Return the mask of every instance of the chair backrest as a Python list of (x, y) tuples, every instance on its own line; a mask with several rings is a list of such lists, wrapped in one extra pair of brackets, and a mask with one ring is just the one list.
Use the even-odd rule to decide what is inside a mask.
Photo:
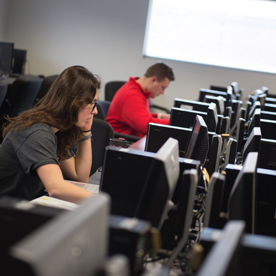
[(105, 84), (105, 99), (106, 101), (110, 101), (111, 102), (115, 94), (120, 87), (126, 83), (126, 81), (110, 81)]
[(92, 132), (93, 136), (92, 137), (92, 166), (91, 170), (90, 175), (94, 174), (98, 168), (102, 166), (104, 161), (105, 151), (106, 146), (108, 146), (110, 142), (110, 138), (114, 138), (114, 133), (113, 129), (110, 124), (103, 120), (98, 118), (94, 118), (93, 121), (92, 128)]
[(7, 98), (9, 104), (9, 108), (8, 115), (10, 115), (10, 117), (14, 117), (19, 115), (22, 112), (32, 107), (34, 103), (42, 83), (42, 79), (36, 76), (30, 76), (26, 75), (26, 76), (22, 75), (14, 81), (14, 82), (8, 90), (6, 98)]
[(55, 80), (58, 76), (59, 75), (51, 75), (46, 77), (45, 77), (42, 82), (41, 86), (38, 92), (36, 99), (36, 101), (39, 101), (48, 91), (50, 87)]
[(1, 111), (1, 107), (4, 100), (6, 96), (7, 92), (7, 84), (3, 83), (0, 83), (0, 109)]
[(110, 105), (112, 103), (109, 101), (104, 101), (98, 100), (97, 102), (97, 106), (98, 114), (94, 116), (94, 118), (105, 119)]

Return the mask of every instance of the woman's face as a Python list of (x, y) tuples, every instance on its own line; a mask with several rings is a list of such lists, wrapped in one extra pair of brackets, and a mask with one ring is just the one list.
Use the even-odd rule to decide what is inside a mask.
[(98, 91), (97, 89), (96, 94), (92, 103), (85, 106), (79, 108), (78, 117), (78, 121), (75, 125), (78, 127), (84, 127), (87, 122), (88, 124), (91, 119), (93, 122), (93, 117), (98, 113), (96, 104), (97, 104), (98, 95)]

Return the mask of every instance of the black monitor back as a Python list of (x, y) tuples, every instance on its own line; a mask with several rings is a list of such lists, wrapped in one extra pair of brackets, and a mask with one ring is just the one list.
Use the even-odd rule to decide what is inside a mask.
[(265, 103), (262, 109), (262, 110), (267, 111), (276, 112), (276, 104), (266, 103)]
[(244, 163), (242, 168), (237, 177), (233, 187), (230, 194), (228, 202), (228, 220), (244, 220), (246, 223), (246, 233), (255, 233), (256, 225), (256, 203), (257, 181), (256, 174), (258, 158), (258, 152), (250, 152), (247, 157)]
[(245, 119), (241, 118), (240, 117), (238, 122), (236, 134), (237, 146), (237, 152), (240, 153), (241, 153), (244, 146), (245, 141), (244, 138), (245, 121)]
[(256, 197), (257, 207), (256, 222), (257, 220), (256, 229), (256, 234), (272, 236), (276, 236), (276, 222), (275, 218), (276, 202), (275, 197), (276, 199), (276, 171), (274, 170), (259, 168), (257, 168), (257, 182), (258, 184)]
[(171, 109), (170, 124), (170, 125), (175, 126), (190, 128), (192, 128), (195, 120), (195, 118), (198, 114), (199, 115), (203, 117), (203, 119), (206, 119), (207, 113), (208, 112), (203, 112), (195, 110), (184, 109), (172, 107)]
[(242, 240), (241, 260), (240, 258), (241, 268), (240, 275), (244, 275), (257, 276), (261, 275), (264, 276), (271, 276), (276, 274), (276, 237), (271, 237), (260, 235), (244, 234)]
[(260, 108), (256, 108), (248, 124), (248, 128), (247, 133), (249, 136), (251, 132), (254, 127), (260, 127), (261, 114), (261, 110)]
[(179, 144), (179, 156), (184, 157), (185, 155), (186, 146), (187, 146), (189, 140), (190, 134), (192, 130), (190, 128), (186, 128), (174, 126), (164, 125), (152, 123), (149, 123), (148, 128), (145, 146), (145, 151), (152, 152), (157, 152), (167, 140), (170, 137), (175, 139), (178, 140)]
[(249, 136), (244, 146), (243, 151), (243, 160), (244, 162), (249, 152), (259, 152), (260, 148), (260, 146), (261, 136), (262, 136), (260, 127), (254, 127)]
[(209, 175), (211, 176), (214, 172), (219, 171), (219, 167), (221, 155), (222, 145), (222, 139), (221, 135), (220, 135), (214, 134), (216, 135), (213, 135), (211, 143), (211, 148), (210, 146), (207, 162), (205, 163), (205, 167)]
[(234, 185), (236, 179), (239, 173), (242, 168), (243, 167), (238, 165), (232, 164), (227, 164), (225, 168), (226, 179), (225, 184), (225, 188), (223, 194), (222, 208), (222, 212), (226, 214), (226, 213), (228, 209), (227, 203), (228, 203), (229, 196)]
[(0, 41), (0, 74), (10, 74), (12, 70), (13, 53), (14, 47), (14, 42)]
[(221, 122), (223, 115), (217, 115), (216, 109), (212, 108), (214, 104), (210, 104), (208, 108), (207, 112), (205, 112), (194, 110), (184, 109), (173, 107), (171, 109), (170, 125), (189, 128), (192, 128), (195, 120), (195, 117), (198, 115), (202, 116), (206, 123), (209, 131), (216, 132), (219, 130)]
[[(190, 170), (186, 170), (181, 174), (180, 179), (179, 200), (176, 204), (175, 219), (173, 224), (172, 221), (168, 220), (166, 226), (164, 222), (164, 224), (161, 233), (163, 237), (163, 241), (165, 246), (164, 249), (172, 250), (172, 253), (164, 265), (168, 267), (171, 267), (176, 258), (177, 258), (185, 245), (188, 239), (191, 225), (195, 199), (196, 195), (196, 190), (198, 182), (197, 171), (193, 169)], [(170, 230), (171, 235), (168, 235), (166, 227)]]
[(257, 165), (261, 168), (264, 168), (274, 170), (276, 170), (276, 140), (261, 138), (260, 141), (259, 161), (259, 165)]
[(204, 227), (220, 228), (221, 227), (220, 220), (220, 215), (222, 208), (223, 195), (225, 182), (225, 176), (217, 172), (216, 172), (212, 174), (208, 187), (206, 202), (206, 209), (204, 219)]
[(8, 251), (11, 246), (22, 239), (56, 216), (66, 211), (62, 209), (55, 208), (37, 205), (33, 205), (24, 200), (8, 196), (4, 196), (0, 198), (0, 275), (10, 275), (10, 270), (11, 266), (14, 266), (14, 261), (9, 254)]
[(193, 159), (198, 160), (200, 161), (202, 165), (204, 165), (206, 161), (209, 149), (209, 144), (208, 129), (206, 124), (204, 120), (201, 116), (197, 115), (194, 122), (193, 129), (191, 133), (187, 147), (185, 154), (185, 157)]
[(198, 111), (207, 112), (209, 105), (209, 103), (197, 101), (183, 99), (175, 98), (174, 100), (174, 104), (173, 106), (178, 108), (185, 109), (197, 110)]
[[(258, 275), (266, 276), (270, 276), (275, 275), (276, 267), (276, 250), (275, 252), (276, 244), (276, 238), (262, 235), (254, 234), (254, 235), (244, 233), (241, 239), (241, 246), (239, 271), (235, 275), (243, 275), (260, 276)], [(222, 230), (211, 228), (204, 228), (201, 234), (200, 240), (200, 244), (203, 246), (205, 254), (208, 254), (215, 243), (219, 241), (223, 232)]]
[(141, 194), (141, 196), (137, 206), (137, 209), (134, 216), (140, 219), (150, 222), (152, 226), (156, 227), (160, 227), (160, 223), (162, 223), (161, 219), (167, 202), (169, 191), (169, 186), (167, 182), (167, 176), (165, 171), (163, 162), (156, 159), (152, 159), (148, 172), (144, 188)]
[(268, 139), (272, 139), (275, 140), (276, 138), (276, 120), (274, 120), (260, 119), (260, 126), (261, 128), (262, 138)]
[(14, 60), (13, 65), (12, 72), (18, 74), (24, 74), (25, 72), (25, 67), (27, 52), (27, 50), (15, 49), (14, 48), (13, 55)]
[(100, 190), (108, 193), (111, 197), (111, 214), (129, 217), (134, 217), (140, 197), (144, 187), (149, 169), (151, 165), (151, 162), (155, 155), (154, 153), (108, 146), (106, 148), (104, 161), (100, 183)]
[[(227, 92), (220, 91), (208, 89), (203, 89), (202, 87), (199, 92), (199, 96), (198, 100), (202, 102), (206, 101), (205, 100), (205, 96), (208, 95), (217, 96), (221, 96), (225, 98), (227, 103), (230, 96), (231, 95)], [(232, 95), (231, 96), (232, 98)]]
[(225, 166), (230, 163), (230, 164), (234, 164), (236, 163), (237, 147), (237, 140), (233, 138), (230, 138), (227, 143), (226, 147), (225, 162)]
[(224, 115), (225, 107), (226, 103), (225, 105), (226, 99), (224, 97), (220, 96), (218, 96), (206, 95), (205, 98), (205, 102), (208, 103), (215, 103), (216, 105), (218, 114)]
[(276, 120), (276, 112), (267, 111), (261, 110), (261, 119)]
[[(219, 231), (219, 238), (213, 246), (212, 246), (196, 274), (198, 276), (226, 276), (239, 275), (240, 269), (241, 244), (241, 240), (243, 235), (245, 226), (243, 221), (233, 221), (227, 223), (223, 230), (224, 231)], [(206, 228), (206, 230), (210, 229), (212, 231), (217, 232), (210, 228)], [(205, 253), (205, 246), (204, 251)]]

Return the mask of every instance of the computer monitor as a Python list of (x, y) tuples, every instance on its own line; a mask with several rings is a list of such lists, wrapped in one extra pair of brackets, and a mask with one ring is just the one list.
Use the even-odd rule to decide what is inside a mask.
[(236, 163), (237, 147), (237, 140), (233, 138), (229, 138), (229, 139), (226, 146), (225, 161), (224, 159), (225, 165), (225, 166), (230, 163), (230, 164), (234, 164)]
[(236, 82), (231, 82), (230, 86), (232, 87), (233, 91), (233, 92), (235, 95), (239, 93), (240, 91), (238, 87), (238, 83)]
[(246, 100), (243, 105), (244, 106), (246, 110), (245, 119), (247, 122), (250, 118), (249, 117), (249, 113), (252, 106), (252, 103), (250, 101)]
[(178, 180), (177, 184), (175, 188), (174, 194), (172, 198), (172, 202), (177, 205), (180, 200), (182, 175), (187, 170), (196, 170), (198, 179), (200, 179), (201, 175), (201, 164), (199, 160), (194, 160), (186, 158), (179, 157), (179, 161), (180, 171)]
[[(255, 234), (248, 234), (246, 233), (242, 235), (240, 243), (240, 252), (238, 263), (239, 271), (227, 271), (231, 275), (235, 275), (270, 276), (275, 275), (276, 267), (276, 238), (272, 237)], [(211, 228), (204, 228), (201, 234), (200, 239), (200, 243), (203, 247), (204, 251), (204, 255), (208, 255), (217, 242), (221, 239), (224, 231), (222, 230)]]
[(222, 139), (221, 135), (214, 134), (212, 138), (211, 145), (206, 163), (205, 162), (205, 167), (209, 175), (211, 175), (215, 172), (218, 172), (219, 170), (219, 166), (221, 157), (222, 143)]
[(241, 154), (242, 150), (244, 146), (245, 141), (244, 138), (245, 121), (245, 119), (241, 118), (239, 118), (239, 119), (236, 132), (237, 148), (237, 153)]
[(195, 120), (195, 117), (198, 115), (202, 116), (205, 120), (208, 112), (203, 112), (195, 110), (184, 109), (172, 107), (171, 109), (170, 122), (169, 124), (173, 126), (177, 126), (181, 127), (192, 128)]
[(269, 103), (276, 104), (276, 98), (267, 96), (265, 98), (265, 103)]
[(224, 170), (225, 176), (226, 174), (225, 188), (223, 193), (222, 210), (223, 216), (226, 217), (226, 215), (228, 208), (227, 204), (229, 199), (229, 196), (233, 187), (237, 177), (242, 168), (242, 166), (241, 165), (231, 164), (227, 164)]
[(188, 128), (174, 126), (158, 124), (154, 123), (149, 123), (148, 126), (147, 137), (146, 135), (145, 151), (151, 152), (155, 152), (156, 153), (170, 137), (175, 139), (178, 140), (179, 144), (179, 156), (183, 157), (185, 156), (185, 152), (189, 139), (192, 129)]
[(276, 120), (276, 112), (273, 112), (261, 110), (261, 119)]
[(170, 137), (166, 142), (160, 149), (152, 160), (151, 164), (148, 170), (148, 174), (145, 183), (137, 208), (135, 216), (140, 219), (145, 220), (150, 222), (152, 226), (160, 228), (162, 225), (168, 212), (169, 202), (173, 198), (174, 191), (178, 181), (180, 168), (178, 160), (179, 156), (178, 141)]
[(219, 239), (212, 247), (208, 253), (196, 274), (198, 276), (222, 276), (239, 275), (240, 267), (241, 245), (241, 241), (244, 231), (245, 226), (243, 221), (232, 221), (227, 223), (222, 232)]
[(24, 74), (25, 72), (25, 67), (27, 52), (27, 50), (18, 49), (14, 49), (13, 53), (13, 57), (14, 61), (12, 69), (12, 73), (19, 74)]
[(225, 107), (225, 103), (226, 99), (224, 97), (220, 96), (218, 96), (206, 95), (205, 98), (205, 102), (208, 103), (215, 103), (216, 105), (218, 114), (224, 115)]
[[(205, 122), (207, 126), (209, 131), (217, 132), (218, 119), (217, 108), (215, 103), (210, 103), (210, 104), (207, 111), (207, 115), (205, 119)], [(222, 116), (221, 114), (220, 118)]]
[(259, 152), (260, 148), (261, 132), (261, 131), (260, 127), (254, 127), (249, 136), (250, 137), (248, 137), (243, 149), (243, 157), (242, 155), (243, 162), (244, 162), (249, 152)]
[(247, 157), (240, 172), (237, 177), (233, 187), (230, 194), (228, 202), (228, 220), (243, 220), (246, 222), (246, 226), (245, 231), (248, 233), (255, 233), (256, 225), (256, 203), (257, 181), (256, 174), (258, 158), (258, 152), (250, 152)]
[(252, 117), (255, 111), (255, 109), (260, 108), (261, 108), (261, 105), (259, 101), (255, 101), (252, 105), (249, 112), (248, 116), (248, 120), (250, 120)]
[(12, 42), (0, 41), (0, 75), (3, 74), (7, 74), (11, 73), (12, 70), (13, 58), (14, 43)]
[(225, 103), (225, 107), (227, 106), (231, 106), (231, 104), (233, 96), (232, 91), (232, 87), (231, 89), (227, 89), (227, 92), (219, 91), (215, 90), (205, 89), (201, 88), (199, 92), (199, 96), (198, 100), (202, 102), (206, 101), (205, 100), (205, 96), (207, 95), (216, 96), (221, 96), (227, 100), (223, 103)]
[(276, 202), (275, 200), (276, 196), (276, 171), (269, 169), (257, 168), (257, 182), (258, 184), (256, 196), (257, 209), (256, 218), (257, 223), (256, 226), (256, 234), (272, 236), (276, 237), (276, 222), (275, 218)]
[(116, 215), (130, 217), (134, 217), (141, 194), (144, 188), (151, 163), (156, 153), (149, 152), (131, 149), (110, 146), (106, 147), (100, 182), (100, 190), (109, 194), (112, 198), (111, 205), (111, 214)]
[[(172, 249), (170, 256), (164, 265), (167, 267), (171, 267), (181, 251), (184, 247), (188, 239), (191, 225), (195, 199), (198, 180), (198, 172), (194, 169), (189, 170), (185, 170), (181, 177), (181, 183), (179, 193), (179, 200), (176, 206), (176, 219), (174, 225), (170, 225), (170, 228), (175, 227), (171, 232), (174, 233), (171, 235), (172, 239), (171, 243)], [(163, 244), (166, 238), (163, 238)], [(162, 228), (161, 233), (162, 235)]]
[(198, 160), (200, 161), (202, 165), (204, 165), (207, 158), (209, 147), (208, 128), (202, 116), (197, 115), (195, 119), (191, 135), (190, 136), (189, 140), (185, 154), (185, 157), (188, 158)]
[(224, 92), (228, 92), (227, 91), (228, 88), (224, 86), (212, 85), (210, 85), (210, 90), (220, 91)]
[(270, 276), (275, 275), (276, 267), (276, 238), (267, 236), (260, 235), (244, 234), (242, 240), (242, 248), (240, 262), (240, 275), (244, 275), (257, 276), (261, 275), (264, 276)]
[(2, 196), (0, 199), (0, 275), (6, 276), (7, 275), (17, 275), (12, 273), (14, 266), (14, 261), (8, 252), (9, 252), (10, 247), (43, 225), (50, 220), (66, 211), (62, 209), (55, 208), (37, 205), (32, 204), (25, 200), (13, 197), (7, 196)]
[[(81, 202), (79, 207), (73, 211), (67, 212), (52, 220), (26, 238), (20, 241), (11, 248), (11, 253), (13, 257), (27, 264), (34, 271), (34, 275), (41, 276), (80, 275), (78, 276), (95, 275), (103, 266), (107, 256), (108, 234), (108, 222), (110, 197), (106, 194), (100, 193)], [(15, 275), (25, 275), (20, 273)]]
[(175, 98), (174, 100), (174, 104), (173, 106), (178, 108), (185, 109), (197, 110), (198, 111), (207, 112), (208, 108), (210, 104), (205, 102), (196, 101), (184, 99)]
[(274, 120), (260, 119), (260, 129), (261, 127), (262, 138), (269, 139), (276, 139), (276, 120)]
[(269, 103), (265, 103), (262, 109), (262, 110), (267, 111), (276, 112), (276, 104)]
[(205, 227), (220, 228), (220, 213), (222, 209), (222, 204), (223, 196), (225, 181), (225, 177), (224, 175), (217, 172), (214, 172), (211, 176), (211, 178), (208, 187), (206, 202), (205, 207), (206, 209), (204, 217), (203, 226)]
[(212, 132), (216, 132), (219, 130), (223, 115), (217, 115), (216, 109), (216, 105), (213, 103), (209, 105), (208, 110), (207, 112), (198, 111), (194, 110), (184, 109), (173, 107), (171, 108), (170, 125), (175, 126), (188, 128), (192, 128), (196, 115), (198, 115), (202, 116), (204, 120), (205, 120), (208, 127), (208, 130)]
[(236, 99), (232, 100), (232, 112), (230, 128), (231, 128), (231, 132), (234, 132), (234, 130), (236, 126), (237, 122), (239, 118), (239, 114), (241, 106), (244, 103), (240, 100), (234, 100)]
[(260, 127), (261, 114), (261, 110), (260, 108), (256, 108), (252, 116), (249, 121), (247, 132), (248, 136), (249, 136), (251, 132), (254, 127)]
[(239, 116), (239, 118), (241, 118), (245, 119), (246, 117), (246, 108), (244, 107), (240, 107)]
[(219, 134), (229, 134), (230, 126), (230, 118), (228, 116), (224, 116), (226, 117), (223, 117), (221, 122), (220, 129), (216, 132)]
[(270, 139), (261, 138), (260, 141), (259, 161), (259, 167), (273, 170), (276, 170), (276, 140)]

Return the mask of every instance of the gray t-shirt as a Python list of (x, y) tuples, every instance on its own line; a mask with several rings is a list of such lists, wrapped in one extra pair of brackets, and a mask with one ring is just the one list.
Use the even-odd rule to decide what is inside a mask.
[(0, 148), (0, 195), (7, 195), (22, 198), (28, 200), (30, 200), (41, 195), (45, 189), (41, 181), (36, 172), (36, 169), (41, 166), (47, 164), (55, 164), (59, 165), (57, 150), (57, 138), (50, 126), (42, 123), (36, 123), (29, 128), (24, 130), (15, 130), (7, 134)]

